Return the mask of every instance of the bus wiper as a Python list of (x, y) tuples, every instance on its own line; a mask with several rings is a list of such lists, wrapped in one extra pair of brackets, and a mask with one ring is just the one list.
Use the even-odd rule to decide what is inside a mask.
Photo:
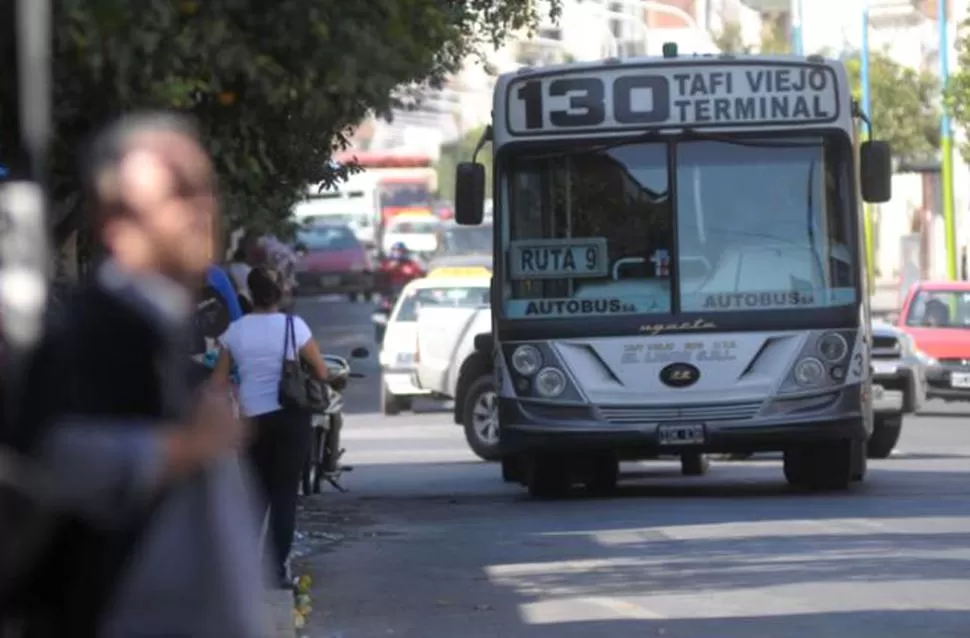
[(672, 136), (675, 138), (679, 137), (684, 140), (693, 141), (710, 141), (719, 142), (731, 145), (759, 148), (816, 148), (822, 145), (820, 141), (802, 142), (786, 140), (746, 139), (724, 134), (708, 133), (692, 128), (684, 128), (680, 134)]
[(539, 155), (530, 156), (530, 159), (545, 159), (580, 156), (586, 154), (597, 153), (617, 148), (643, 143), (665, 141), (672, 136), (665, 134), (660, 134), (657, 129), (647, 129), (632, 137), (620, 137), (614, 141), (602, 143), (584, 147), (564, 149)]
[(816, 163), (813, 158), (809, 166), (807, 183), (806, 202), (807, 206), (806, 213), (807, 232), (810, 244), (810, 248), (818, 273), (820, 284), (827, 289), (824, 266), (817, 250), (814, 225), (813, 223), (814, 209), (814, 179), (816, 167)]

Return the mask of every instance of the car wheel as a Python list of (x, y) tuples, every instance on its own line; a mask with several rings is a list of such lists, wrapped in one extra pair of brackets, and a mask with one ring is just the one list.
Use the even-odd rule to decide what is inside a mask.
[(467, 442), (474, 453), (482, 459), (488, 461), (500, 461), (499, 446), (498, 399), (492, 375), (486, 374), (477, 379), (467, 391), (462, 409), (462, 422)]
[(890, 457), (901, 435), (902, 415), (893, 415), (891, 416), (876, 416), (873, 432), (868, 442), (868, 457), (874, 459), (884, 459)]
[(382, 383), (381, 388), (381, 411), (386, 416), (395, 416), (399, 414), (401, 410), (401, 407), (397, 397), (389, 391), (385, 383)]
[(348, 295), (348, 299), (351, 303), (355, 303), (359, 301), (360, 297), (360, 293), (349, 293)]

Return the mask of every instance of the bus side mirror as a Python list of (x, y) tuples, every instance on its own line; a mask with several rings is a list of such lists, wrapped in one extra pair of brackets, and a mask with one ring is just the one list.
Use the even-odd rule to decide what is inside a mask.
[(862, 196), (864, 201), (870, 203), (884, 203), (890, 201), (892, 188), (892, 163), (891, 146), (887, 141), (864, 141), (860, 148), (860, 175)]
[(483, 165), (475, 162), (462, 162), (457, 165), (456, 172), (455, 201), (455, 221), (460, 225), (479, 225), (483, 221), (485, 186), (485, 170)]

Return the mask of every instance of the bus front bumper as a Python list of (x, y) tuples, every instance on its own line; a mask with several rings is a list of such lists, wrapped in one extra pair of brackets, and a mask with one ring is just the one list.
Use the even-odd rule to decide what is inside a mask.
[[(710, 419), (630, 422), (616, 423), (604, 418), (602, 409), (596, 406), (542, 404), (506, 398), (499, 399), (500, 440), (503, 456), (538, 452), (609, 451), (626, 460), (646, 459), (686, 453), (748, 453), (783, 450), (803, 444), (850, 439), (865, 440), (871, 435), (872, 422), (864, 418), (858, 385), (815, 397), (826, 400), (819, 409), (786, 411), (778, 406), (786, 401), (768, 401), (755, 417), (743, 419)], [(680, 431), (685, 426), (690, 426), (695, 436), (690, 443), (662, 441), (660, 429)]]

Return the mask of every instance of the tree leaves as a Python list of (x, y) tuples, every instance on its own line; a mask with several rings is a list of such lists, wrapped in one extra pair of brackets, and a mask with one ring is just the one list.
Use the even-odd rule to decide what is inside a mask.
[[(939, 144), (940, 86), (936, 76), (927, 71), (920, 71), (898, 64), (885, 53), (871, 52), (869, 56), (870, 97), (872, 112), (868, 114), (873, 122), (873, 138), (890, 141), (896, 158), (919, 161), (934, 156)], [(861, 95), (860, 77), (861, 61), (857, 52), (845, 60), (854, 97), (859, 99)]]
[[(955, 124), (965, 129), (970, 125), (970, 20), (961, 23), (955, 45), (957, 57), (956, 71), (951, 72), (946, 88), (944, 96), (945, 105)], [(964, 158), (970, 162), (970, 144), (964, 139), (959, 148)]]
[[(335, 0), (78, 0), (55, 3), (55, 138), (51, 162), (51, 182), (55, 197), (62, 199), (76, 192), (77, 152), (94, 127), (123, 112), (148, 108), (174, 108), (196, 115), (212, 152), (225, 196), (225, 210), (231, 221), (260, 229), (277, 228), (286, 221), (291, 205), (310, 185), (338, 181), (346, 171), (329, 163), (333, 150), (345, 147), (353, 127), (370, 113), (387, 114), (397, 105), (394, 88), (413, 83), (438, 85), (486, 42), (501, 42), (511, 31), (533, 26), (539, 18), (538, 3), (528, 0), (361, 0), (352, 3)], [(0, 149), (17, 147), (16, 79), (10, 65), (0, 68)], [(559, 1), (552, 1), (550, 12), (558, 13)], [(9, 54), (12, 37), (1, 47)]]

